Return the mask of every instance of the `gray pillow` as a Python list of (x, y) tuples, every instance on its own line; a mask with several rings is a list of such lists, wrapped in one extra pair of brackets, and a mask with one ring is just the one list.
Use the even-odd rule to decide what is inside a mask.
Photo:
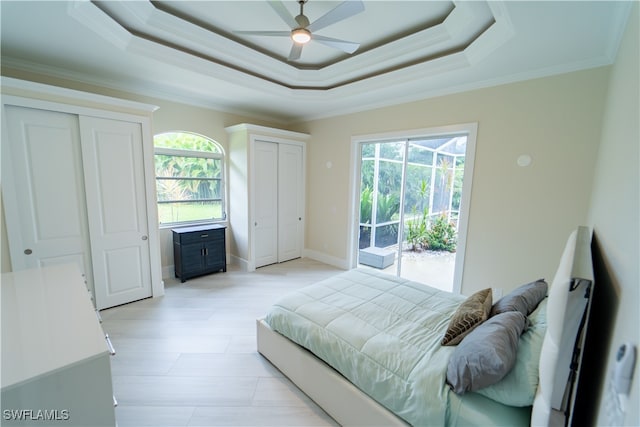
[(492, 304), (492, 291), (490, 287), (474, 293), (461, 304), (453, 315), (440, 345), (452, 346), (456, 345), (469, 333), (480, 324), (488, 319)]
[(496, 302), (492, 307), (490, 317), (500, 313), (512, 311), (519, 311), (526, 317), (534, 311), (540, 302), (546, 297), (548, 286), (544, 279), (540, 279), (523, 285), (517, 288)]
[(476, 328), (464, 338), (456, 348), (449, 361), (447, 371), (447, 382), (455, 393), (459, 394), (480, 389), (496, 383), (508, 374), (516, 362), (517, 350), (520, 336), (528, 324), (526, 317), (518, 311), (510, 311), (493, 316)]

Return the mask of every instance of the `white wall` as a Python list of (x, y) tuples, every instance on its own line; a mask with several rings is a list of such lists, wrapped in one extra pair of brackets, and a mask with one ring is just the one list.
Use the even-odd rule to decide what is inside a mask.
[[(612, 365), (618, 345), (628, 340), (638, 347), (640, 340), (639, 330), (640, 320), (640, 275), (639, 271), (640, 257), (640, 136), (639, 34), (640, 8), (637, 2), (633, 8), (629, 23), (612, 70), (605, 107), (601, 141), (598, 153), (589, 214), (589, 219), (602, 250), (605, 263), (618, 293), (619, 303), (615, 321), (614, 332), (609, 350), (608, 367)], [(640, 426), (640, 382), (637, 362), (630, 400), (629, 411), (625, 420), (625, 426)], [(598, 425), (607, 425), (603, 401), (600, 406)]]
[[(347, 259), (350, 196), (348, 187), (351, 166), (350, 147), (352, 136), (478, 122), (478, 130), (462, 293), (467, 295), (485, 287), (501, 287), (507, 291), (525, 282), (542, 277), (552, 279), (560, 255), (569, 234), (576, 226), (586, 223), (594, 168), (599, 141), (609, 68), (605, 67), (441, 97), (392, 107), (300, 124), (298, 130), (312, 134), (308, 149), (307, 219), (306, 248), (329, 259)], [(530, 167), (517, 167), (516, 159), (520, 154), (528, 154), (534, 159)], [(328, 160), (332, 162), (332, 169), (325, 167)]]

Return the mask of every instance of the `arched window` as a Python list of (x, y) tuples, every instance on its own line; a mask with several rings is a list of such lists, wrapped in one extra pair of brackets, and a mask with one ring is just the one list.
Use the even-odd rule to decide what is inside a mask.
[(224, 153), (222, 148), (217, 142), (197, 134), (185, 132), (168, 132), (154, 136), (156, 185), (157, 191), (158, 213), (160, 226), (209, 223), (226, 219), (224, 199)]

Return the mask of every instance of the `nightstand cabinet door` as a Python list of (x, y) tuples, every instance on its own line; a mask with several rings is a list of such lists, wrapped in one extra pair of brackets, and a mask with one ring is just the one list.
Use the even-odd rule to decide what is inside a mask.
[(224, 235), (222, 235), (222, 238), (217, 239), (213, 239), (208, 242), (204, 242), (204, 249), (205, 253), (204, 260), (205, 265), (204, 268), (208, 270), (218, 271), (222, 269), (222, 271), (226, 272), (226, 255), (224, 249), (225, 242), (224, 241)]
[(183, 282), (190, 278), (219, 271), (226, 271), (225, 231), (225, 227), (220, 225), (208, 225), (206, 226), (187, 227), (172, 230), (173, 234), (174, 254), (175, 276)]
[(184, 279), (199, 275), (203, 270), (203, 251), (201, 243), (195, 244), (184, 244), (178, 246), (179, 262), (176, 266), (177, 277)]

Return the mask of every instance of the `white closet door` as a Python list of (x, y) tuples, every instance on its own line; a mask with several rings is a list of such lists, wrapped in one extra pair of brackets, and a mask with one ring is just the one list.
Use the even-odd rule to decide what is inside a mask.
[(97, 308), (106, 308), (151, 296), (150, 257), (143, 162), (142, 133), (141, 125), (136, 123), (80, 116), (80, 124), (88, 214)]
[(5, 196), (11, 195), (12, 202), (4, 204), (13, 270), (42, 267), (54, 264), (76, 263), (91, 285), (91, 272), (80, 147), (79, 139), (78, 116), (70, 114), (13, 106), (5, 106), (8, 141), (3, 141), (3, 164), (2, 177), (5, 189)]
[(255, 263), (256, 268), (278, 262), (278, 144), (256, 140), (254, 147), (255, 177), (254, 239)]
[(303, 146), (288, 144), (279, 144), (278, 169), (278, 263), (301, 257), (302, 252), (304, 225), (303, 227), (304, 195), (303, 156)]

